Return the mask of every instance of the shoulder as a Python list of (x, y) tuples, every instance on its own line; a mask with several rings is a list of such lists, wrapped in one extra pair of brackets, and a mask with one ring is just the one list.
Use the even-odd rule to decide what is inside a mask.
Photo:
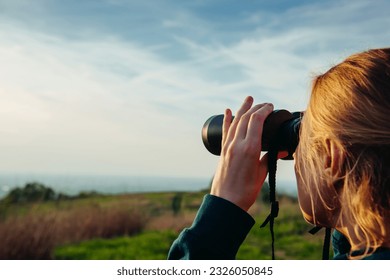
[(337, 260), (348, 260), (352, 258), (352, 259), (371, 260), (390, 260), (390, 248), (378, 248), (376, 251), (369, 255), (362, 258), (358, 257), (364, 254), (364, 250), (356, 251), (351, 252), (353, 253), (345, 253), (337, 255), (335, 255), (334, 259)]
[[(338, 231), (334, 230), (332, 234), (332, 242), (334, 254), (334, 260), (346, 260), (350, 259), (350, 256), (355, 257), (355, 258), (364, 253), (364, 250), (350, 252), (351, 247), (346, 237)], [(390, 260), (390, 248), (378, 248), (375, 252), (361, 259), (364, 260)]]
[(372, 254), (364, 258), (366, 260), (390, 260), (390, 248), (379, 248)]

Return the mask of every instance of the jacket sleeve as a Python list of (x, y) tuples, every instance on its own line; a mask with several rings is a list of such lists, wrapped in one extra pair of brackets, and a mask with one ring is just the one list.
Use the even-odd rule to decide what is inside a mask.
[(206, 195), (191, 227), (183, 230), (179, 236), (172, 245), (168, 254), (168, 259), (196, 259), (200, 260), (213, 259), (234, 259), (240, 246), (245, 239), (248, 233), (255, 223), (254, 219), (246, 212), (234, 204), (222, 198), (211, 195)]

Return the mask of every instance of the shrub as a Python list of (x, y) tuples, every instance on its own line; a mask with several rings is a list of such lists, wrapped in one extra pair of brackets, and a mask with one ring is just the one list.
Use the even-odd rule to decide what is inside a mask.
[(182, 206), (183, 194), (181, 193), (177, 193), (173, 196), (172, 201), (172, 210), (174, 214), (174, 215), (178, 215), (180, 213)]
[(7, 196), (3, 200), (4, 202), (13, 204), (14, 203), (34, 202), (55, 200), (56, 196), (55, 192), (51, 188), (39, 183), (34, 182), (32, 183), (27, 183), (24, 188), (18, 188), (20, 187), (15, 188), (9, 192)]

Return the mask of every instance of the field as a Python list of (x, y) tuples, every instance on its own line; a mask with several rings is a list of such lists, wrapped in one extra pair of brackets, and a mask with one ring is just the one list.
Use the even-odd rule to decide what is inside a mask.
[[(112, 259), (131, 260), (166, 259), (169, 247), (183, 228), (190, 226), (205, 193), (204, 191), (194, 193), (164, 193), (128, 194), (111, 196), (93, 195), (75, 199), (43, 202), (23, 203), (8, 205), (0, 204), (0, 259)], [(296, 200), (283, 195), (280, 199), (280, 213), (275, 222), (275, 250), (277, 259), (320, 259), (322, 247), (322, 234), (313, 236), (306, 232), (311, 228), (303, 219)], [(271, 239), (268, 226), (260, 230), (259, 226), (268, 214), (268, 206), (259, 199), (250, 211), (257, 221), (239, 251), (236, 259), (271, 259)]]

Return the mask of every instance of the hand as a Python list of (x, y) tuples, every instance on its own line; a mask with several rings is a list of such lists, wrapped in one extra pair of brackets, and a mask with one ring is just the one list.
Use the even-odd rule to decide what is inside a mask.
[(232, 122), (232, 113), (230, 109), (225, 110), (223, 125), (221, 158), (212, 184), (211, 194), (225, 199), (232, 202), (246, 211), (253, 205), (262, 186), (266, 177), (268, 171), (267, 164), (267, 154), (260, 158), (261, 152), (261, 141), (264, 121), (273, 110), (273, 105), (268, 103), (259, 104), (252, 107), (253, 101), (253, 97), (247, 97)]

